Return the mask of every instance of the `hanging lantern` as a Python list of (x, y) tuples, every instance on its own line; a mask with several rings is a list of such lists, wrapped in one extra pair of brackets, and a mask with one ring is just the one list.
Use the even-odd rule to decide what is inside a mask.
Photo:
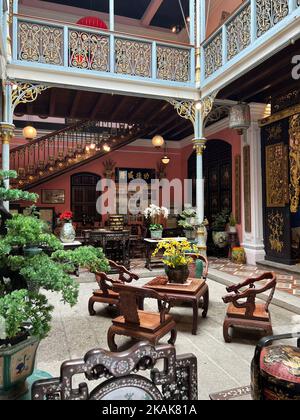
[(168, 165), (170, 162), (170, 157), (169, 159), (168, 155), (165, 155), (161, 160), (164, 165)]
[(77, 23), (79, 25), (93, 27), (102, 30), (107, 30), (108, 28), (105, 22), (103, 21), (99, 18), (95, 16), (87, 16), (78, 20)]
[(26, 126), (23, 130), (23, 134), (24, 138), (28, 140), (32, 140), (36, 138), (37, 136), (37, 131), (34, 127), (30, 126)]
[(153, 136), (152, 143), (155, 148), (161, 148), (164, 144), (165, 142), (162, 136), (158, 135), (157, 134), (154, 138)]
[(229, 117), (229, 128), (233, 129), (237, 131), (239, 135), (242, 135), (245, 130), (248, 130), (251, 124), (251, 115), (250, 108), (248, 104), (243, 104), (241, 103), (231, 107)]

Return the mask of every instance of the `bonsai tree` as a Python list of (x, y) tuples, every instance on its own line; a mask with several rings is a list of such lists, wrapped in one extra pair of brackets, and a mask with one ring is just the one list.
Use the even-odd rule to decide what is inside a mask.
[(226, 226), (229, 220), (229, 214), (227, 209), (224, 210), (218, 214), (213, 218), (212, 229), (215, 232), (222, 232), (226, 231)]
[(178, 225), (184, 229), (184, 230), (188, 230), (192, 231), (195, 229), (196, 225), (196, 221), (195, 219), (197, 215), (196, 211), (191, 207), (186, 207), (182, 213), (180, 214), (179, 219)]
[[(37, 201), (38, 195), (18, 190), (9, 189), (5, 187), (4, 180), (12, 177), (16, 178), (17, 174), (12, 171), (6, 172), (0, 171), (0, 203), (1, 224), (0, 249), (0, 320), (4, 328), (0, 328), (0, 346), (11, 344), (20, 336), (25, 340), (29, 335), (41, 339), (47, 335), (50, 329), (51, 313), (53, 308), (39, 289), (62, 293), (62, 301), (73, 306), (77, 302), (79, 286), (70, 273), (75, 272), (75, 266), (82, 266), (93, 272), (99, 271), (109, 271), (109, 264), (101, 249), (96, 249), (92, 247), (83, 247), (73, 251), (64, 252), (62, 243), (52, 234), (47, 233), (47, 225), (38, 218), (38, 214), (31, 208), (27, 215), (16, 215), (12, 217), (3, 205), (3, 201)], [(38, 252), (32, 253), (25, 252), (30, 247), (38, 248)]]

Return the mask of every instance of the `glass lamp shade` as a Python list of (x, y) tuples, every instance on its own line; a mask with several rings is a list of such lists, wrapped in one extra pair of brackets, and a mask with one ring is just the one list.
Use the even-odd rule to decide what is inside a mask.
[(168, 165), (170, 162), (170, 158), (166, 155), (162, 158), (162, 162), (164, 165)]
[(23, 130), (23, 134), (24, 138), (29, 139), (27, 140), (32, 140), (36, 138), (37, 136), (37, 131), (34, 127), (30, 126), (26, 126)]
[(157, 135), (153, 137), (152, 142), (153, 146), (157, 148), (161, 148), (164, 144), (164, 140), (162, 136), (158, 135)]
[(103, 150), (106, 152), (110, 152), (111, 148), (109, 144), (105, 143), (103, 146)]

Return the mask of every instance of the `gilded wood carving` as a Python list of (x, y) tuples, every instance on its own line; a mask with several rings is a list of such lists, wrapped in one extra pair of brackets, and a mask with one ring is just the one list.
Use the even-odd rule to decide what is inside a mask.
[(248, 145), (244, 147), (243, 152), (244, 174), (244, 201), (245, 223), (245, 231), (249, 233), (251, 233), (252, 228), (251, 227), (251, 183), (250, 150), (250, 146)]
[(239, 155), (235, 157), (235, 217), (238, 225), (239, 224), (241, 223), (241, 156)]
[(300, 191), (300, 114), (290, 117), (290, 128), (289, 132), (290, 136), (290, 176), (291, 180), (290, 187), (291, 213), (296, 213), (299, 207)]
[(271, 249), (277, 253), (281, 253), (284, 247), (284, 219), (283, 215), (278, 212), (274, 211), (272, 211), (268, 216), (268, 227), (270, 231), (269, 237), (269, 241)]
[(279, 207), (284, 207), (289, 201), (289, 183), (288, 160), (288, 147), (283, 143), (272, 145), (266, 147), (266, 184), (267, 206), (268, 208)]

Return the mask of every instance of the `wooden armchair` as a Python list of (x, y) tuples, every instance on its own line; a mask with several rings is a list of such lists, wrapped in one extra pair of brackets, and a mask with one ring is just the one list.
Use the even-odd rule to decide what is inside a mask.
[[(168, 343), (174, 345), (177, 337), (177, 333), (176, 324), (171, 315), (168, 314), (170, 307), (170, 300), (166, 297), (152, 290), (124, 285), (120, 284), (114, 284), (113, 291), (119, 295), (120, 301), (120, 307), (121, 315), (113, 320), (113, 324), (108, 331), (108, 345), (111, 351), (117, 351), (118, 349), (114, 339), (116, 335), (126, 336), (139, 341), (145, 340), (155, 345), (159, 342), (160, 339), (171, 332), (171, 337)], [(155, 299), (160, 303), (159, 308), (159, 313), (149, 312), (140, 309), (145, 298)]]
[[(115, 401), (122, 400), (141, 400), (145, 401), (156, 400), (177, 400), (181, 401), (198, 400), (197, 371), (197, 358), (192, 354), (177, 356), (175, 348), (169, 345), (163, 345), (155, 347), (147, 342), (143, 342), (136, 345), (126, 352), (120, 353), (113, 353), (100, 349), (96, 349), (89, 352), (81, 359), (68, 361), (61, 366), (61, 377), (34, 382), (32, 389), (32, 400), (111, 400)], [(83, 374), (86, 382), (80, 382), (79, 386), (74, 385), (80, 381)], [(159, 361), (163, 361), (163, 369), (158, 369)], [(91, 392), (87, 383), (88, 380), (91, 387)], [(139, 370), (143, 372), (143, 376), (139, 374)], [(93, 390), (93, 382), (96, 387)]]
[(94, 309), (94, 303), (102, 303), (107, 304), (111, 306), (115, 305), (115, 306), (119, 307), (119, 294), (113, 290), (113, 284), (121, 284), (130, 283), (134, 280), (138, 280), (139, 276), (130, 272), (123, 266), (119, 265), (112, 261), (109, 261), (111, 269), (117, 272), (118, 278), (113, 278), (109, 275), (105, 273), (96, 273), (96, 280), (99, 286), (99, 290), (94, 290), (93, 294), (89, 300), (88, 309), (91, 316), (97, 315)]
[[(275, 273), (269, 272), (257, 278), (252, 278), (248, 279), (243, 283), (226, 288), (229, 294), (223, 298), (224, 303), (229, 303), (223, 329), (224, 338), (225, 342), (230, 343), (231, 339), (228, 328), (236, 326), (247, 327), (253, 329), (261, 329), (266, 332), (266, 335), (272, 335), (273, 333), (271, 317), (269, 310), (269, 306), (273, 298), (275, 291), (277, 282)], [(265, 304), (256, 303), (256, 299), (259, 295), (268, 291), (270, 289), (270, 294)], [(260, 288), (256, 288), (255, 284), (264, 280), (267, 282)], [(248, 288), (244, 291), (240, 290), (248, 286)]]

